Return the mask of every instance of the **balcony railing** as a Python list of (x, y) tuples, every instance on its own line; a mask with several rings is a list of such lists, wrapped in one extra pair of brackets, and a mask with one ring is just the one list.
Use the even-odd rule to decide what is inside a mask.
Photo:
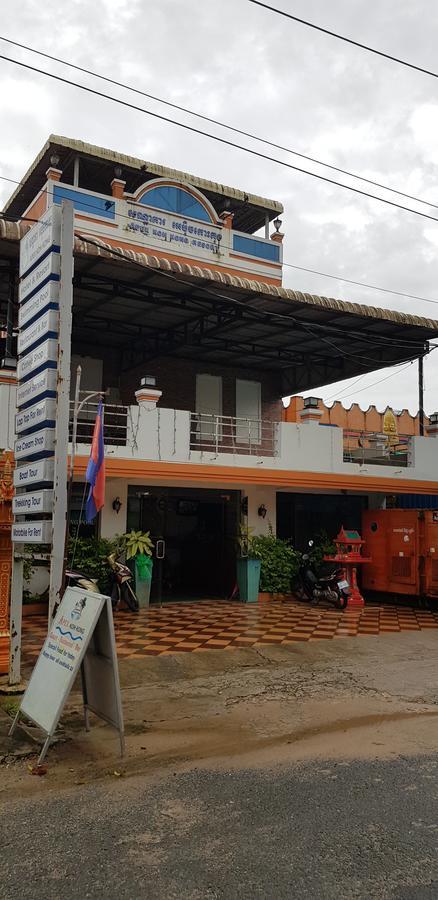
[(362, 464), (381, 465), (403, 467), (407, 467), (409, 446), (411, 437), (407, 435), (398, 435), (393, 438), (383, 433), (363, 432), (344, 429), (343, 435), (344, 439), (344, 462), (352, 462)]
[(278, 431), (280, 423), (258, 419), (215, 415), (206, 413), (192, 413), (190, 423), (190, 449), (211, 453), (230, 453), (254, 456), (275, 457), (279, 453)]
[[(105, 403), (104, 412), (104, 442), (106, 446), (126, 446), (127, 442), (127, 431), (129, 407), (120, 405), (114, 405)], [(91, 444), (93, 435), (94, 425), (98, 408), (98, 403), (93, 400), (84, 404), (78, 416), (76, 444)], [(74, 403), (70, 402), (70, 414), (69, 435), (71, 441), (72, 434)]]

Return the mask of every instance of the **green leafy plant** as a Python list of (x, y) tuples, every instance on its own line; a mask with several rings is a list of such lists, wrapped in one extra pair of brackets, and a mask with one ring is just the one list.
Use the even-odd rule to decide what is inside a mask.
[(86, 574), (92, 578), (96, 579), (101, 592), (106, 593), (109, 589), (109, 569), (107, 559), (110, 554), (115, 552), (117, 539), (113, 541), (101, 538), (80, 538), (76, 539), (70, 538), (68, 549), (68, 566)]
[(299, 553), (293, 549), (288, 542), (276, 537), (273, 533), (272, 526), (269, 526), (269, 535), (257, 535), (252, 538), (252, 550), (254, 557), (260, 559), (261, 567), (260, 590), (272, 593), (287, 593), (291, 591), (291, 583), (297, 574), (300, 558)]
[(240, 522), (239, 531), (237, 537), (237, 544), (241, 558), (257, 559), (258, 557), (253, 548), (253, 544), (254, 538), (253, 534), (254, 528), (248, 526), (247, 522)]
[(132, 531), (123, 536), (125, 540), (126, 558), (131, 559), (139, 555), (145, 555), (151, 557), (154, 549), (154, 545), (150, 537), (150, 531), (146, 532), (132, 530)]
[(313, 545), (308, 552), (309, 560), (314, 570), (316, 575), (320, 575), (325, 569), (324, 556), (336, 554), (336, 547), (333, 541), (329, 537), (326, 531), (320, 531), (315, 537)]

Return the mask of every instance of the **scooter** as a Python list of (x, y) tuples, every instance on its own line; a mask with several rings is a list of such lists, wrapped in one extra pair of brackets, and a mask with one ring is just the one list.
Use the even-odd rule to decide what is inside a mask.
[(66, 587), (77, 587), (87, 591), (99, 593), (99, 590), (97, 580), (90, 577), (79, 572), (69, 570), (65, 572), (66, 578)]
[[(300, 567), (298, 573), (299, 584), (303, 594), (313, 604), (317, 604), (322, 600), (330, 603), (342, 610), (346, 608), (351, 591), (348, 581), (342, 578), (343, 573), (342, 569), (338, 569), (328, 576), (318, 578), (313, 569), (310, 560), (309, 553), (302, 554)], [(313, 541), (309, 541), (309, 547), (313, 547)]]
[(133, 612), (138, 612), (139, 608), (138, 600), (131, 586), (132, 578), (132, 574), (128, 566), (120, 562), (116, 559), (115, 554), (111, 554), (108, 558), (108, 562), (111, 570), (111, 592), (110, 594), (114, 611), (118, 609), (122, 600), (126, 603), (127, 607)]

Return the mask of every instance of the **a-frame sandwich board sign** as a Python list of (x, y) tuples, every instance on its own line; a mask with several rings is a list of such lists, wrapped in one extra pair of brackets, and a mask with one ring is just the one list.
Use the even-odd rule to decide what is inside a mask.
[(124, 732), (119, 679), (111, 601), (109, 597), (70, 586), (65, 592), (35, 666), (10, 731), (12, 735), (20, 716), (26, 717), (42, 730), (47, 736), (38, 760), (39, 765), (44, 758), (59, 721), (65, 703), (79, 672), (81, 676), (86, 731), (89, 731), (89, 710), (119, 730), (122, 757), (124, 752)]

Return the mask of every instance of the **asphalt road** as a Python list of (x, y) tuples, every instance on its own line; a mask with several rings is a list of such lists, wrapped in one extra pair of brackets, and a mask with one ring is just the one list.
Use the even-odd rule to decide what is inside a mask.
[(385, 900), (436, 900), (438, 893), (438, 757), (423, 757), (370, 762), (320, 762), (270, 770), (234, 771), (194, 771), (157, 778), (116, 779), (95, 785), (72, 785), (65, 790), (1, 805), (0, 893), (3, 900), (43, 900), (79, 898), (134, 898), (214, 900), (220, 898), (247, 900), (291, 898)]

